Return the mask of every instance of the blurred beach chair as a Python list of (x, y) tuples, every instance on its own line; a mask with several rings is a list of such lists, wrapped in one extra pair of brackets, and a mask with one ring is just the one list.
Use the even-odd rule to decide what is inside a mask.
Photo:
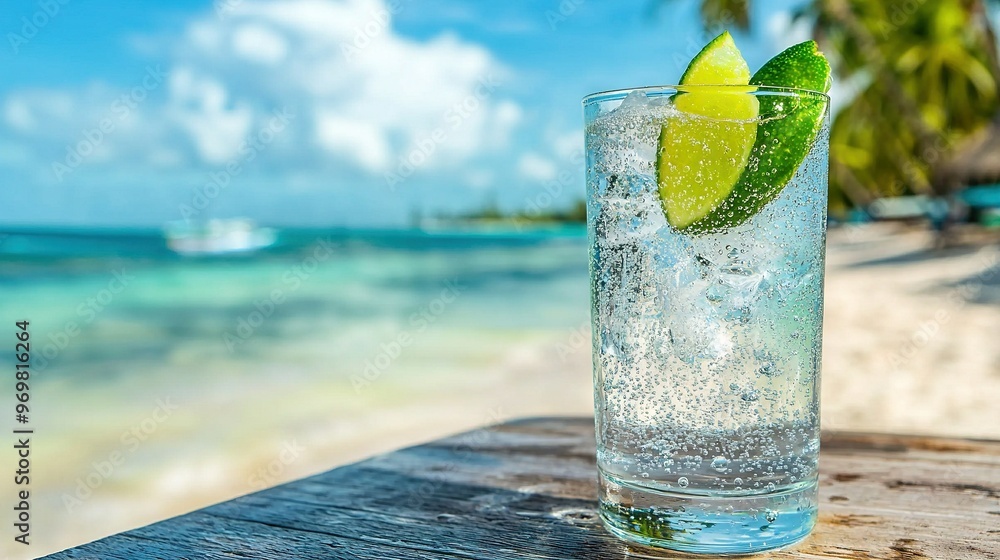
[(958, 224), (972, 224), (980, 228), (995, 229), (1000, 228), (1000, 184), (966, 188), (948, 197), (935, 197), (923, 195), (905, 196), (879, 199), (871, 203), (866, 209), (868, 216), (874, 221), (891, 221), (914, 224), (928, 223), (936, 233), (936, 246), (945, 247), (953, 242), (954, 226)]
[(965, 228), (979, 237), (985, 233), (987, 239), (994, 238), (1000, 223), (1000, 113), (991, 125), (983, 128), (952, 149), (947, 159), (935, 167), (931, 182), (934, 192), (947, 198), (949, 202), (949, 214), (941, 231), (945, 234), (952, 234), (951, 224), (974, 224), (973, 228)]
[(877, 221), (892, 221), (917, 224), (928, 223), (937, 234), (936, 245), (942, 245), (944, 236), (952, 213), (951, 205), (945, 199), (921, 195), (882, 198), (874, 201), (866, 209), (867, 213), (870, 218)]
[(969, 210), (968, 221), (977, 223), (988, 228), (1000, 228), (1000, 184), (994, 184), (967, 188), (956, 195)]
[(867, 207), (867, 213), (873, 219), (879, 221), (886, 221), (921, 222), (941, 213), (941, 206), (943, 201), (922, 195), (905, 196), (877, 199)]

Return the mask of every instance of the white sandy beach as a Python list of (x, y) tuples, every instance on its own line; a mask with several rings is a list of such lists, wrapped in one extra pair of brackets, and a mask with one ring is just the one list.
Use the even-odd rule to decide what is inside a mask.
[(828, 254), (823, 371), (823, 418), (824, 428), (1000, 438), (1000, 346), (996, 339), (1000, 326), (1000, 251), (996, 245), (959, 247), (937, 253), (928, 253), (931, 236), (922, 231), (891, 234), (896, 228), (887, 225), (831, 231)]
[[(123, 426), (67, 449), (54, 444), (38, 448), (39, 479), (44, 488), (36, 503), (38, 534), (30, 556), (4, 543), (0, 555), (19, 559), (67, 547), (380, 453), (474, 427), (527, 415), (591, 415), (592, 406), (589, 331), (584, 321), (575, 328), (523, 330), (490, 328), (466, 329), (440, 337), (428, 335), (402, 355), (390, 371), (357, 391), (344, 376), (323, 378), (321, 360), (313, 360), (313, 371), (288, 370), (275, 385), (235, 385), (233, 379), (207, 380), (178, 397), (183, 406), (155, 429), (115, 472), (68, 512), (66, 496), (74, 496), (80, 482), (119, 445)], [(1000, 324), (1000, 251), (994, 246), (960, 248), (929, 256), (930, 235), (881, 225), (831, 230), (827, 274), (822, 412), (824, 428), (1000, 438), (1000, 348), (995, 339)], [(57, 414), (101, 426), (100, 412), (89, 409), (87, 395), (78, 395)], [(152, 413), (154, 401), (136, 403), (130, 417), (140, 421)], [(302, 348), (284, 348), (291, 356), (314, 348), (302, 342)], [(183, 358), (162, 368), (184, 366)]]

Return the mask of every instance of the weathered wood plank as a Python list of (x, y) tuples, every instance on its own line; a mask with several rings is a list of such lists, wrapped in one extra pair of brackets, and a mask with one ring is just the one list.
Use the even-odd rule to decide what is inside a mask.
[[(526, 419), (467, 433), (387, 454), (56, 554), (51, 559), (213, 559), (253, 558), (546, 559), (589, 558), (600, 560), (649, 553), (616, 540), (603, 530), (595, 512), (594, 426), (591, 419)], [(1000, 442), (865, 434), (825, 434), (821, 459), (820, 521), (810, 539), (795, 548), (766, 555), (776, 559), (1000, 559)], [(658, 557), (683, 558), (688, 556), (652, 551)]]
[(250, 523), (213, 516), (203, 512), (195, 512), (186, 515), (59, 553), (53, 557), (87, 560), (182, 560), (232, 560), (236, 558), (323, 560), (333, 558), (376, 560), (392, 559), (425, 560), (464, 558), (452, 556), (443, 552), (419, 550), (402, 543), (396, 546), (386, 547), (342, 537), (257, 523)]

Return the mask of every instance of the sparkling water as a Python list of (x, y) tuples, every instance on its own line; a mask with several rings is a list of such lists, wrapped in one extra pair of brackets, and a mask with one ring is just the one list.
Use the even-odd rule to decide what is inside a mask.
[(782, 546), (805, 537), (815, 523), (819, 420), (819, 376), (827, 189), (828, 123), (823, 126), (807, 158), (781, 193), (749, 221), (721, 233), (685, 234), (667, 225), (658, 195), (655, 167), (658, 137), (663, 121), (676, 115), (668, 94), (642, 91), (587, 104), (587, 177), (596, 411), (601, 512), (607, 526), (619, 536), (639, 542), (695, 552), (742, 553)]

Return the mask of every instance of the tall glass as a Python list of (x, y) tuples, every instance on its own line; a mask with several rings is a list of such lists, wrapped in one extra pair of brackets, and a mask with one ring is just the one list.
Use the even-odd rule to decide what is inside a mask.
[[(585, 97), (587, 183), (597, 448), (601, 516), (609, 531), (626, 540), (690, 552), (725, 554), (752, 552), (785, 546), (807, 536), (817, 516), (817, 464), (819, 449), (819, 387), (826, 222), (829, 129), (828, 98), (821, 93), (761, 87), (750, 93), (769, 107), (793, 106), (804, 99), (821, 105), (821, 125), (794, 176), (777, 195), (743, 223), (699, 233), (678, 230), (667, 223), (659, 195), (656, 170), (659, 137), (665, 121), (678, 115), (673, 103), (684, 86), (606, 92)], [(706, 142), (717, 122), (703, 117)], [(747, 167), (759, 164), (752, 152)], [(762, 114), (759, 122), (781, 116)]]

